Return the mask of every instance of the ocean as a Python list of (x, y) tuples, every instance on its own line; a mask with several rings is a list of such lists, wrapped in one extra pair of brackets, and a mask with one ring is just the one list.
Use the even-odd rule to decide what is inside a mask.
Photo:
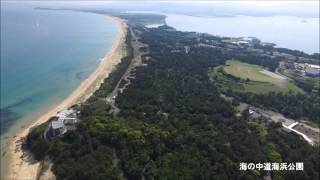
[(219, 36), (236, 37), (252, 36), (258, 38), (264, 42), (268, 42), (275, 43), (279, 47), (280, 47), (303, 51), (310, 54), (315, 53), (319, 53), (319, 18), (291, 16), (252, 16), (234, 15), (231, 17), (220, 17), (194, 16), (174, 14), (164, 14), (167, 16), (166, 23), (170, 26), (182, 31), (190, 31), (201, 32)]
[(0, 105), (1, 111), (1, 136), (7, 136), (8, 132), (14, 132), (26, 123), (31, 121), (54, 105), (60, 102), (79, 86), (81, 82), (89, 76), (97, 67), (101, 59), (111, 47), (116, 38), (117, 28), (115, 22), (101, 15), (91, 13), (57, 10), (45, 10), (35, 9), (38, 4), (28, 3), (19, 3), (1, 2), (1, 101)]

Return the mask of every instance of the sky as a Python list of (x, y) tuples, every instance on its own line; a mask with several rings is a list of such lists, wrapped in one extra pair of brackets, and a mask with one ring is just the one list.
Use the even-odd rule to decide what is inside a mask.
[[(134, 10), (141, 10), (158, 11), (170, 13), (195, 13), (199, 15), (219, 16), (220, 15), (236, 15), (269, 16), (281, 15), (292, 16), (312, 17), (319, 18), (319, 0), (293, 0), (289, 1), (281, 0), (270, 0), (266, 1), (256, 0), (229, 0), (225, 1), (213, 0), (206, 1), (184, 0), (185, 1), (177, 0), (168, 0), (164, 1), (152, 0), (131, 0), (123, 1), (101, 0), (100, 1), (94, 0), (78, 1), (80, 0), (65, 0), (61, 1), (51, 0), (33, 0), (39, 2), (51, 2), (56, 5), (61, 4), (75, 5), (89, 8), (94, 7), (102, 9), (107, 8)], [(24, 0), (4, 0), (7, 1), (11, 1), (28, 2)]]

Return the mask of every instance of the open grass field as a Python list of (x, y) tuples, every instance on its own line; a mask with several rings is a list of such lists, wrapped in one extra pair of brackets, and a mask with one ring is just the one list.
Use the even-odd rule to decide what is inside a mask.
[(272, 72), (265, 70), (260, 66), (241, 62), (239, 61), (234, 60), (230, 60), (226, 62), (226, 66), (223, 68), (225, 72), (234, 76), (245, 80), (248, 78), (253, 81), (266, 82), (276, 83), (284, 80), (286, 77), (281, 76)]
[(265, 70), (261, 66), (245, 63), (239, 61), (233, 60), (226, 61), (226, 65), (217, 67), (211, 70), (210, 73), (211, 75), (218, 84), (223, 91), (229, 89), (237, 91), (245, 91), (255, 93), (282, 92), (286, 92), (290, 91), (297, 92), (304, 92), (299, 88), (288, 78), (284, 76)]

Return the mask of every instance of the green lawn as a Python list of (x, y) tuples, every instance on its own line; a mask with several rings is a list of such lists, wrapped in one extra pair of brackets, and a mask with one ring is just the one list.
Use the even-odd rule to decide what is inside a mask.
[[(229, 89), (237, 91), (244, 91), (256, 93), (281, 92), (286, 92), (290, 91), (297, 92), (304, 92), (299, 88), (288, 78), (284, 76), (280, 75), (267, 71), (260, 66), (256, 65), (249, 64), (234, 60), (227, 61), (225, 66), (220, 66), (215, 68), (210, 71), (210, 75), (213, 77), (215, 82), (219, 85), (222, 90), (226, 90)], [(239, 80), (225, 76), (229, 74), (232, 77), (241, 78)], [(267, 74), (262, 73), (262, 71), (266, 72)]]
[(227, 73), (245, 80), (246, 79), (248, 78), (253, 81), (266, 82), (278, 82), (282, 80), (280, 79), (274, 78), (260, 72), (264, 70), (261, 66), (245, 63), (243, 63), (239, 61), (234, 60), (230, 60), (226, 62), (226, 66), (224, 66), (224, 71)]

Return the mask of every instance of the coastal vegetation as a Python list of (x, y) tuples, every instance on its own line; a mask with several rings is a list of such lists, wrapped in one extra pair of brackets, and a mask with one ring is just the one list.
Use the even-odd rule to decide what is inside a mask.
[(124, 72), (125, 72), (129, 65), (133, 57), (133, 52), (132, 48), (130, 44), (132, 38), (130, 33), (128, 31), (126, 35), (125, 46), (126, 52), (126, 56), (121, 59), (121, 61), (116, 67), (117, 70), (113, 71), (109, 74), (108, 78), (106, 78), (99, 88), (94, 94), (91, 98), (101, 98), (105, 97), (110, 93), (111, 93), (114, 88), (121, 78)]
[(320, 92), (320, 77), (310, 77), (304, 76), (293, 71), (294, 70), (286, 69), (280, 69), (279, 72), (280, 72), (291, 79), (293, 79), (295, 84), (306, 92), (310, 93), (315, 92)]
[(165, 20), (166, 16), (165, 15), (155, 14), (149, 13), (151, 14), (145, 13), (143, 14), (139, 13), (125, 13), (121, 14), (115, 14), (117, 15), (124, 19), (126, 19), (130, 22), (134, 22), (134, 24), (144, 25), (161, 24), (166, 24)]
[(318, 64), (320, 63), (320, 55), (319, 53), (315, 53), (311, 54), (311, 55), (301, 51), (297, 50), (293, 50), (285, 48), (276, 48), (277, 51), (281, 53), (284, 53), (292, 55), (298, 57), (303, 57), (308, 59), (301, 59), (297, 58), (296, 57), (295, 62), (305, 63)]
[(35, 159), (39, 161), (45, 158), (48, 148), (49, 150), (49, 145), (50, 143), (46, 140), (44, 138), (44, 132), (47, 127), (49, 123), (47, 122), (48, 123), (44, 123), (31, 130), (32, 131), (28, 134), (26, 143), (31, 152), (33, 152), (34, 156)]
[(277, 79), (261, 73), (262, 68), (256, 65), (252, 65), (235, 61), (227, 61), (226, 65), (214, 67), (209, 72), (209, 74), (212, 78), (213, 83), (218, 87), (221, 92), (231, 97), (234, 97), (236, 102), (245, 102), (254, 106), (266, 108), (281, 113), (287, 117), (295, 119), (306, 119), (319, 125), (320, 121), (319, 116), (320, 118), (320, 101), (319, 96), (315, 93), (306, 93), (295, 85), (290, 79)]
[[(212, 81), (221, 92), (231, 97), (234, 97), (236, 102), (245, 102), (254, 106), (266, 108), (283, 114), (284, 116), (295, 119), (306, 119), (320, 125), (320, 100), (318, 94), (309, 92), (307, 93), (295, 85), (298, 82), (288, 79), (292, 76), (287, 77), (283, 76), (278, 77), (277, 76), (271, 76), (262, 73), (263, 69), (261, 66), (245, 63), (233, 60), (228, 60), (225, 65), (221, 65), (210, 69), (208, 75), (212, 77)], [(302, 80), (305, 85), (309, 81)]]
[(297, 119), (297, 120), (306, 119), (315, 123), (320, 127), (320, 98), (318, 94), (304, 94), (298, 93), (298, 94), (290, 92), (288, 93), (278, 93), (272, 92), (265, 94), (241, 93), (230, 90), (226, 92), (227, 95), (235, 98), (237, 102), (245, 102), (253, 105), (258, 107), (262, 107), (273, 110), (273, 111), (282, 113), (284, 115), (290, 118)]
[[(102, 86), (93, 97), (79, 107), (81, 121), (77, 130), (68, 132), (60, 137), (45, 143), (45, 146), (34, 146), (43, 142), (41, 134), (42, 126), (35, 128), (28, 137), (29, 146), (32, 153), (45, 152), (38, 159), (48, 156), (53, 160), (53, 171), (58, 179), (206, 179), (261, 179), (268, 176), (274, 179), (319, 179), (319, 146), (311, 146), (300, 137), (292, 133), (285, 132), (279, 123), (266, 122), (261, 125), (257, 123), (260, 119), (250, 119), (247, 115), (237, 116), (233, 104), (220, 96), (221, 89), (208, 74), (210, 69), (223, 65), (232, 58), (248, 63), (248, 61), (275, 70), (277, 64), (275, 60), (268, 58), (261, 60), (255, 56), (241, 52), (241, 57), (235, 52), (227, 52), (223, 49), (197, 46), (201, 41), (210, 40), (220, 40), (216, 37), (194, 33), (176, 31), (170, 27), (164, 26), (157, 28), (147, 29), (143, 26), (131, 24), (132, 32), (138, 35), (141, 42), (148, 45), (148, 54), (144, 55), (143, 62), (146, 66), (138, 66), (135, 70), (135, 75), (130, 84), (115, 100), (116, 106), (120, 109), (120, 113), (116, 115), (108, 113), (110, 108), (103, 100), (111, 91), (127, 63), (123, 61), (123, 68), (117, 68), (112, 75), (107, 78)], [(261, 171), (255, 170), (239, 171), (239, 162), (284, 162), (288, 163), (303, 162), (305, 171)], [(250, 97), (245, 101), (254, 100), (269, 107), (268, 100), (274, 100), (280, 95), (274, 93), (274, 98), (270, 94), (238, 93), (229, 90), (229, 95), (240, 98)], [(294, 107), (300, 107), (295, 98), (301, 98), (305, 95), (288, 93), (277, 99), (282, 106), (290, 105)], [(270, 95), (269, 99), (261, 99)], [(289, 101), (286, 96), (292, 96)]]

